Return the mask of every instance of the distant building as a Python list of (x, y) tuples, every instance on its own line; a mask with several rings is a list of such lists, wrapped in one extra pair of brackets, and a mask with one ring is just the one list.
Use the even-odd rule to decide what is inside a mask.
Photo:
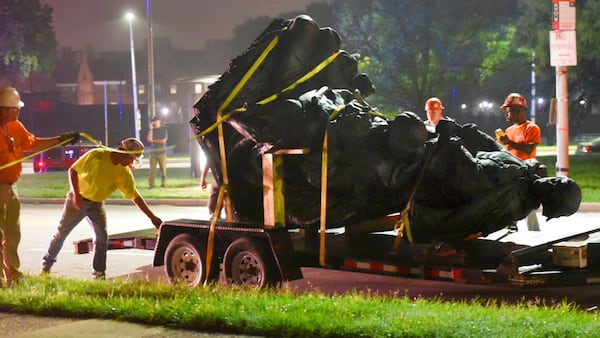
[[(63, 46), (57, 54), (55, 70), (51, 76), (45, 76), (41, 74), (34, 74), (29, 78), (16, 84), (21, 93), (45, 95), (55, 93), (61, 103), (76, 105), (128, 105), (133, 104), (131, 82), (131, 60), (130, 51), (111, 51), (95, 52), (89, 47), (79, 52)], [(154, 78), (155, 112), (167, 123), (183, 123), (188, 121), (192, 113), (194, 105), (219, 76), (211, 74), (223, 72), (224, 64), (227, 60), (215, 56), (215, 51), (210, 51), (210, 55), (205, 55), (203, 51), (191, 50), (177, 50), (173, 49), (168, 38), (157, 38), (154, 44)], [(148, 73), (147, 54), (145, 49), (136, 51), (136, 69), (138, 104), (144, 107), (149, 107)], [(150, 115), (149, 110), (141, 113)]]

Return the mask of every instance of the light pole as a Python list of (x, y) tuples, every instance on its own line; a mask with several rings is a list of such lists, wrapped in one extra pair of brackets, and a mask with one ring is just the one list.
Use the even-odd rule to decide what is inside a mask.
[(136, 72), (135, 59), (135, 55), (133, 35), (132, 22), (134, 18), (133, 14), (129, 12), (125, 17), (128, 21), (129, 25), (130, 49), (131, 55), (132, 86), (133, 110), (135, 137), (139, 139), (140, 137), (140, 133), (141, 123), (139, 114), (137, 92)]
[(154, 77), (154, 55), (153, 44), (152, 21), (151, 0), (147, 0), (146, 3), (147, 29), (147, 37), (148, 59), (148, 84), (149, 106), (149, 118), (156, 116), (155, 88)]

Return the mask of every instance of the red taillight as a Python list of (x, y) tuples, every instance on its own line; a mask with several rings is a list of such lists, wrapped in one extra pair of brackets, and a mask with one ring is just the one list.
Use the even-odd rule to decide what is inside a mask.
[(586, 145), (582, 147), (582, 151), (586, 153), (587, 153), (591, 152), (591, 147), (588, 145)]

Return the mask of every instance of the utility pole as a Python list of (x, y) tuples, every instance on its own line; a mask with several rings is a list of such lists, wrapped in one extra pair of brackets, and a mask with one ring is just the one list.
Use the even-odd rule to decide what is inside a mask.
[(135, 59), (135, 52), (133, 36), (132, 22), (135, 16), (131, 13), (127, 13), (126, 18), (129, 24), (130, 49), (131, 59), (132, 81), (132, 87), (133, 109), (134, 129), (136, 138), (140, 139), (140, 130), (141, 124), (139, 114), (138, 102), (137, 91), (136, 70)]
[(577, 66), (575, 19), (575, 0), (552, 0), (553, 8), (553, 16), (552, 29), (549, 33), (550, 51), (550, 64), (556, 68), (556, 100), (557, 116), (556, 131), (557, 151), (556, 176), (569, 176), (569, 148), (568, 79), (568, 66)]
[(535, 61), (535, 51), (532, 52), (531, 71), (531, 90), (530, 111), (530, 120), (535, 124), (536, 116), (536, 82)]
[(148, 85), (149, 105), (148, 114), (149, 120), (156, 115), (155, 100), (155, 93), (154, 70), (154, 63), (153, 42), (152, 23), (151, 0), (146, 0), (147, 29), (148, 67)]

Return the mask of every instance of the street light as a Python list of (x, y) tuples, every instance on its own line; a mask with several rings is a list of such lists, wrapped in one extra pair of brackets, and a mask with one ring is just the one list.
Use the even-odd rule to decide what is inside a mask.
[(152, 21), (151, 0), (146, 0), (147, 31), (147, 37), (148, 59), (148, 84), (149, 106), (148, 115), (152, 117), (156, 115), (155, 88), (154, 73), (154, 53), (153, 44)]
[(131, 57), (132, 84), (133, 104), (133, 113), (134, 123), (135, 137), (139, 139), (140, 137), (140, 133), (141, 123), (139, 114), (137, 92), (136, 72), (135, 59), (134, 44), (133, 35), (132, 22), (134, 18), (134, 13), (129, 12), (124, 16), (128, 20), (129, 26), (130, 47)]

